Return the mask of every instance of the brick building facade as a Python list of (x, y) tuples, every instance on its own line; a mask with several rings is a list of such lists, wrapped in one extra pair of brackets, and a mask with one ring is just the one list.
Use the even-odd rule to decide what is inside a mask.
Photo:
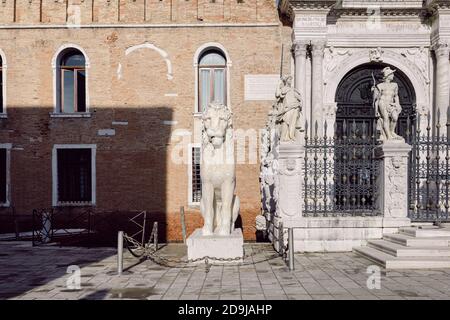
[[(3, 211), (13, 208), (18, 215), (29, 215), (34, 208), (57, 206), (92, 206), (97, 212), (145, 210), (164, 219), (168, 241), (181, 240), (179, 208), (185, 206), (188, 234), (201, 225), (202, 219), (193, 197), (193, 169), (190, 163), (174, 163), (172, 156), (178, 143), (191, 133), (190, 143), (184, 154), (188, 159), (199, 139), (200, 69), (199, 62), (208, 52), (217, 53), (225, 59), (224, 98), (233, 111), (235, 129), (256, 130), (263, 127), (272, 102), (268, 99), (245, 98), (246, 76), (252, 75), (278, 75), (282, 44), (290, 48), (291, 27), (282, 23), (273, 0), (95, 0), (23, 1), (5, 0), (0, 3), (0, 46), (2, 85), (2, 110), (0, 122), (0, 145), (2, 149)], [(242, 224), (245, 238), (251, 241), (255, 236), (255, 216), (260, 213), (259, 164), (246, 162), (237, 166), (237, 193), (241, 199)], [(292, 57), (289, 49), (284, 51), (284, 70), (290, 70)]]

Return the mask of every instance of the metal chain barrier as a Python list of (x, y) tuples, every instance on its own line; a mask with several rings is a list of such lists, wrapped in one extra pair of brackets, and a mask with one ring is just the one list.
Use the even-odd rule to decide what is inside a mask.
[[(280, 256), (285, 256), (287, 247), (283, 247), (283, 252), (271, 254), (269, 257), (260, 261), (244, 262), (246, 260), (266, 251), (268, 248), (262, 248), (255, 250), (253, 248), (251, 253), (246, 254), (242, 257), (228, 258), (220, 258), (208, 256), (194, 259), (190, 259), (172, 258), (164, 257), (157, 253), (157, 250), (151, 245), (151, 241), (143, 247), (141, 243), (124, 233), (123, 236), (125, 243), (124, 243), (128, 248), (132, 247), (135, 248), (129, 251), (136, 257), (144, 257), (160, 265), (173, 268), (191, 268), (199, 266), (191, 264), (203, 261), (205, 262), (206, 272), (209, 272), (212, 265), (211, 261), (222, 262), (223, 264), (235, 262), (239, 266), (250, 265), (279, 258)], [(133, 254), (132, 250), (134, 251), (143, 252), (139, 255)]]

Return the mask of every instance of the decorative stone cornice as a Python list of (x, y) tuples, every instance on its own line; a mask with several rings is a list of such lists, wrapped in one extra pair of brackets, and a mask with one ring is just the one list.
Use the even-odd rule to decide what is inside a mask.
[[(425, 17), (429, 15), (428, 11), (423, 8), (379, 8), (378, 14), (381, 16), (388, 17), (390, 16), (395, 17), (408, 17), (406, 16), (415, 17)], [(369, 10), (369, 8), (333, 8), (330, 14), (337, 17), (346, 16), (373, 16), (373, 10)]]
[(289, 0), (290, 5), (294, 8), (297, 9), (328, 9), (336, 5), (338, 1), (334, 0)]
[(337, 1), (335, 0), (281, 0), (278, 7), (281, 13), (287, 16), (292, 20), (294, 17), (294, 10), (328, 10), (335, 6)]
[(427, 0), (426, 3), (427, 8), (430, 10), (435, 11), (439, 9), (450, 9), (450, 1), (446, 0)]
[[(281, 13), (287, 16), (292, 20), (295, 16), (294, 11), (311, 10), (330, 10), (330, 16), (338, 18), (342, 16), (369, 16), (374, 14), (369, 9), (379, 4), (379, 15), (387, 17), (415, 17), (426, 18), (436, 14), (439, 10), (446, 9), (450, 9), (450, 0), (426, 0), (420, 7), (410, 1), (405, 2), (400, 0), (394, 1), (388, 1), (384, 7), (383, 2), (373, 1), (355, 1), (354, 7), (351, 1), (344, 2), (336, 0), (280, 0), (279, 7)], [(362, 5), (367, 2), (366, 6)]]

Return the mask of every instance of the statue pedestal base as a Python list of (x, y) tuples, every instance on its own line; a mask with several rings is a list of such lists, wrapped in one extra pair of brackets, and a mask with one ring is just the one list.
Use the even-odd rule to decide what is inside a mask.
[[(194, 259), (206, 257), (221, 258), (225, 259), (232, 258), (241, 258), (231, 262), (242, 262), (244, 253), (243, 250), (243, 235), (241, 229), (236, 229), (228, 236), (221, 236), (217, 235), (205, 236), (202, 235), (202, 230), (199, 228), (194, 231), (186, 240), (188, 255), (188, 259)], [(226, 261), (210, 260), (208, 262), (212, 264), (217, 263), (219, 264), (226, 263)]]
[(375, 156), (381, 160), (381, 164), (380, 173), (377, 180), (379, 193), (378, 204), (380, 209), (383, 214), (384, 218), (389, 219), (391, 224), (396, 220), (401, 221), (408, 221), (408, 160), (408, 155), (412, 147), (403, 141), (392, 141), (388, 140), (375, 148)]

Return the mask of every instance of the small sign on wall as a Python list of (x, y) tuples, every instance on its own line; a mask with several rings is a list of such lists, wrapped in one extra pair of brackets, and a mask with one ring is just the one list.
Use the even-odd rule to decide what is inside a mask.
[(279, 81), (280, 77), (278, 74), (263, 74), (259, 75), (245, 75), (245, 100), (268, 100), (270, 101), (275, 100), (275, 91)]

